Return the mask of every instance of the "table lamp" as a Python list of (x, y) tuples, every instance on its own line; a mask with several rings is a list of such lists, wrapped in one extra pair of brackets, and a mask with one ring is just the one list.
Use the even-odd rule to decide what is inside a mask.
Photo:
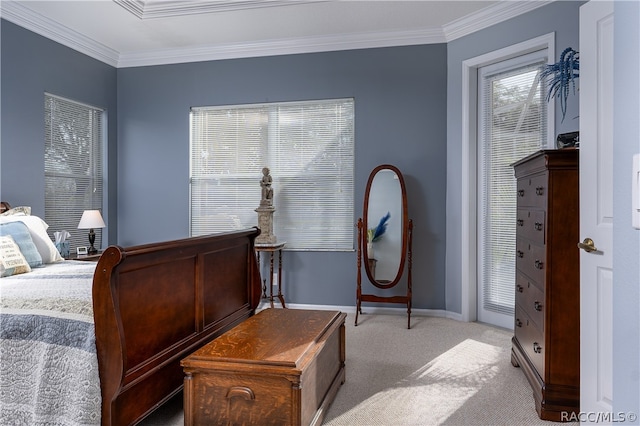
[(85, 210), (78, 225), (78, 229), (89, 229), (89, 233), (88, 235), (90, 246), (88, 253), (90, 255), (97, 254), (98, 250), (94, 246), (95, 239), (95, 235), (94, 228), (102, 228), (107, 227), (101, 215), (99, 210)]

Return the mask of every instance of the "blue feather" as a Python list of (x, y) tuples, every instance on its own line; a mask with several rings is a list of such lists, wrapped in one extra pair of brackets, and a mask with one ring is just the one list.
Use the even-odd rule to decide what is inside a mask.
[(387, 227), (387, 223), (390, 218), (390, 213), (389, 211), (386, 215), (381, 218), (376, 228), (373, 236), (372, 241), (375, 241), (379, 239), (385, 232)]

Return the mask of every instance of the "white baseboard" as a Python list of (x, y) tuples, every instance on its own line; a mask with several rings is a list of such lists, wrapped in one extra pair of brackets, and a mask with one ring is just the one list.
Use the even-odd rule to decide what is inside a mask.
[[(348, 314), (355, 314), (356, 310), (355, 306), (324, 305), (308, 304), (296, 304), (286, 303), (287, 308), (297, 309), (318, 310), (331, 310), (344, 312)], [(459, 321), (463, 321), (462, 314), (442, 310), (422, 309), (411, 309), (412, 316), (426, 316), (447, 318)], [(373, 314), (396, 315), (402, 316), (406, 315), (406, 308), (379, 307), (375, 306), (363, 306), (363, 313)], [(260, 310), (270, 307), (269, 301), (263, 299), (257, 309)], [(281, 307), (279, 301), (274, 301), (274, 307), (277, 308)]]

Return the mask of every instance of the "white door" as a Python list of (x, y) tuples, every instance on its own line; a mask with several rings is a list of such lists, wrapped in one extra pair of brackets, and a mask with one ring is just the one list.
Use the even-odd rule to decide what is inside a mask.
[(580, 7), (580, 240), (590, 238), (597, 250), (593, 251), (581, 250), (580, 263), (581, 295), (580, 299), (581, 383), (581, 412), (594, 412), (611, 413), (612, 406), (612, 274), (613, 176), (613, 2), (591, 1)]

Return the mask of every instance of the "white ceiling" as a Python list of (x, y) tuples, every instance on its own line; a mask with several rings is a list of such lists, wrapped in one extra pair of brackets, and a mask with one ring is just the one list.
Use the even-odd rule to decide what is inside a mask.
[(447, 42), (549, 3), (545, 0), (453, 1), (412, 0), (375, 1), (355, 0), (330, 1), (316, 0), (180, 0), (139, 0), (29, 1), (0, 0), (3, 18), (116, 67), (124, 67), (297, 53)]

